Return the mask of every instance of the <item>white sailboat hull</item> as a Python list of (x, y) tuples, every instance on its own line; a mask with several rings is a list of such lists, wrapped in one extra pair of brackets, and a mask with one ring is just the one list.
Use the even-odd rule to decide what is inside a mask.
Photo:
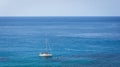
[(51, 57), (52, 55), (53, 54), (44, 53), (40, 53), (39, 56), (44, 57)]

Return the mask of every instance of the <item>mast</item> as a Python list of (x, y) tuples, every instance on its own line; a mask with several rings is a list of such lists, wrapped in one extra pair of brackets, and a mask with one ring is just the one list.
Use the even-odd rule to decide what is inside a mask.
[(45, 42), (46, 48), (46, 52), (48, 52), (48, 41), (46, 37)]

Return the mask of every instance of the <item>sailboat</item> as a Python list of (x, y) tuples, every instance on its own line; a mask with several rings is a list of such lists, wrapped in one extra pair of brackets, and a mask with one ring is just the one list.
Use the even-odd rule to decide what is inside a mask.
[(46, 41), (45, 43), (46, 47), (46, 52), (40, 52), (39, 56), (44, 57), (52, 57), (52, 54), (48, 52), (48, 43), (46, 42), (48, 42), (46, 38), (45, 42)]

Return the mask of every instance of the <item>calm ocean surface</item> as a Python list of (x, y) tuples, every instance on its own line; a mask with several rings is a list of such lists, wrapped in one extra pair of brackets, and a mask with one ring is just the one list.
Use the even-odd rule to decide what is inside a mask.
[[(120, 17), (0, 17), (0, 67), (120, 67)], [(48, 42), (50, 49), (49, 51), (53, 54), (53, 57), (49, 58), (42, 58), (38, 56), (39, 53), (45, 51), (45, 41), (46, 37), (48, 40)], [(46, 36), (47, 33), (47, 37)]]

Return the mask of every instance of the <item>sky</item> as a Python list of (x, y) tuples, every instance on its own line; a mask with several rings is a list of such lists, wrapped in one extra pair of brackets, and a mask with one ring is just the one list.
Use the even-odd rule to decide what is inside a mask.
[(120, 16), (120, 0), (0, 0), (0, 16)]

